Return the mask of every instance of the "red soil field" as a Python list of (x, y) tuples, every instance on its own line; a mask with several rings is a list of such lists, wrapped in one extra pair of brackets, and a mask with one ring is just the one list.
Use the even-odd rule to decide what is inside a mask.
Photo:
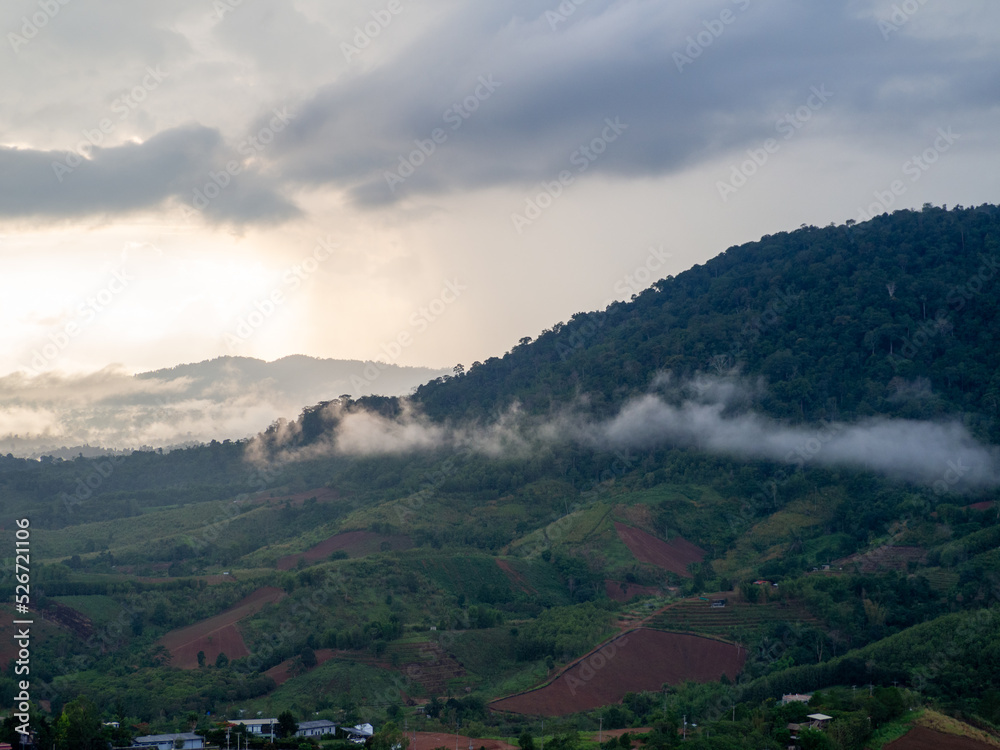
[(528, 584), (523, 575), (518, 572), (506, 561), (499, 558), (495, 558), (496, 563), (500, 569), (504, 572), (512, 584), (527, 594), (536, 594), (538, 591)]
[(746, 658), (746, 652), (733, 645), (702, 637), (639, 628), (617, 637), (576, 662), (546, 686), (492, 702), (490, 709), (530, 715), (561, 716), (620, 702), (627, 692), (659, 691), (663, 683), (677, 684), (686, 680), (705, 682), (718, 680), (723, 673), (732, 679), (740, 672)]
[(288, 501), (292, 506), (300, 506), (304, 504), (306, 500), (315, 497), (318, 503), (329, 502), (339, 499), (339, 494), (333, 489), (322, 487), (290, 495), (285, 495), (278, 497), (267, 497), (260, 495), (254, 498), (252, 502), (272, 504), (283, 504)]
[[(279, 686), (293, 677), (293, 666), (297, 661), (296, 657), (286, 660), (275, 666), (265, 671), (265, 674), (271, 677), (274, 681)], [(332, 649), (319, 649), (314, 652), (317, 660), (316, 667), (333, 658), (336, 652)]]
[(384, 535), (366, 531), (349, 531), (332, 536), (314, 546), (305, 552), (280, 558), (277, 563), (278, 570), (290, 570), (296, 566), (300, 558), (304, 558), (308, 563), (327, 559), (332, 552), (342, 550), (352, 557), (359, 557), (381, 551), (384, 544), (391, 550), (401, 550), (411, 548), (412, 542), (408, 535)]
[(198, 667), (197, 655), (199, 651), (204, 651), (207, 664), (213, 664), (219, 653), (223, 652), (231, 659), (247, 656), (249, 652), (235, 623), (262, 610), (266, 604), (278, 601), (286, 596), (285, 592), (275, 587), (264, 587), (254, 592), (226, 611), (193, 625), (171, 631), (158, 640), (156, 644), (165, 646), (171, 654), (171, 665), (183, 669), (194, 669)]
[(983, 501), (967, 505), (965, 509), (979, 511), (988, 510), (995, 506), (995, 501)]
[(647, 595), (654, 595), (660, 593), (660, 589), (656, 587), (639, 585), (632, 583), (610, 580), (605, 580), (605, 589), (608, 597), (617, 602), (626, 602), (638, 596)]
[[(181, 578), (191, 578), (195, 580), (201, 580), (205, 581), (207, 585), (217, 585), (227, 583), (232, 583), (238, 579), (232, 575), (211, 574), (213, 575), (187, 576), (181, 576)], [(135, 576), (135, 580), (147, 583), (165, 583), (178, 580), (178, 578), (164, 577), (153, 577)]]
[(916, 726), (904, 736), (886, 745), (885, 750), (996, 750), (996, 746), (985, 743), (971, 738), (942, 733), (922, 726)]
[(489, 750), (517, 750), (517, 746), (495, 739), (478, 739), (452, 734), (424, 732), (409, 732), (406, 736), (410, 739), (409, 750), (433, 750), (440, 747), (452, 750), (456, 747), (456, 739), (459, 750), (468, 750), (471, 740), (474, 750), (478, 750), (484, 746)]
[(643, 531), (615, 521), (615, 528), (621, 540), (639, 561), (652, 564), (687, 578), (692, 577), (686, 568), (690, 563), (703, 561), (706, 552), (700, 548), (679, 536), (665, 542)]

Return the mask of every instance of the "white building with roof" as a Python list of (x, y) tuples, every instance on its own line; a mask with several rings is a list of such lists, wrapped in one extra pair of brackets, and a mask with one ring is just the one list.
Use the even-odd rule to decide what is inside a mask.
[(228, 720), (230, 724), (244, 728), (249, 733), (260, 735), (269, 735), (273, 733), (277, 733), (278, 721), (276, 718), (259, 718), (253, 719)]
[(178, 733), (142, 736), (134, 739), (131, 747), (140, 748), (159, 748), (159, 750), (172, 750), (179, 746), (185, 750), (202, 750), (205, 746), (205, 741), (203, 737), (192, 732)]
[(310, 737), (320, 737), (327, 734), (333, 735), (336, 731), (337, 725), (331, 720), (321, 720), (305, 721), (298, 724), (298, 729), (295, 736)]

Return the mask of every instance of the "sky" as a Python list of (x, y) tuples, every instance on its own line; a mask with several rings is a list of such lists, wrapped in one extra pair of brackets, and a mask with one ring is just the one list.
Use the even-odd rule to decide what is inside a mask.
[(495, 356), (580, 311), (601, 308), (742, 243), (805, 224), (821, 226), (901, 208), (996, 202), (1000, 193), (1000, 5), (992, 0), (906, 1), (670, 0), (349, 0), (9, 0), (0, 13), (0, 368), (0, 376), (70, 377), (103, 371), (133, 373), (232, 354), (270, 360), (293, 354), (442, 368)]

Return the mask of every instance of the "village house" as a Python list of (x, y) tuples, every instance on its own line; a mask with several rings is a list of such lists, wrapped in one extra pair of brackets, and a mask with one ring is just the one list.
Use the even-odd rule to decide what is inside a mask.
[(295, 736), (308, 737), (320, 737), (324, 735), (334, 735), (336, 731), (337, 725), (331, 720), (319, 720), (307, 721), (299, 723)]
[(138, 748), (157, 748), (161, 750), (172, 750), (179, 747), (185, 750), (202, 750), (206, 745), (203, 737), (192, 732), (178, 733), (142, 736), (134, 739), (131, 747)]
[(784, 694), (781, 699), (781, 705), (787, 705), (793, 702), (798, 702), (807, 703), (812, 698), (812, 694)]
[(277, 732), (277, 728), (278, 722), (276, 718), (256, 718), (258, 719), (234, 720), (229, 720), (230, 724), (243, 727), (248, 733), (260, 735), (269, 735)]

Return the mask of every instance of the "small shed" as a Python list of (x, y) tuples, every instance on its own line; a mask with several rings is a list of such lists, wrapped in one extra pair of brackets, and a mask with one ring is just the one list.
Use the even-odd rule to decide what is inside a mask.
[(833, 717), (818, 713), (807, 715), (807, 718), (811, 720), (810, 727), (817, 729), (825, 729), (826, 727)]

